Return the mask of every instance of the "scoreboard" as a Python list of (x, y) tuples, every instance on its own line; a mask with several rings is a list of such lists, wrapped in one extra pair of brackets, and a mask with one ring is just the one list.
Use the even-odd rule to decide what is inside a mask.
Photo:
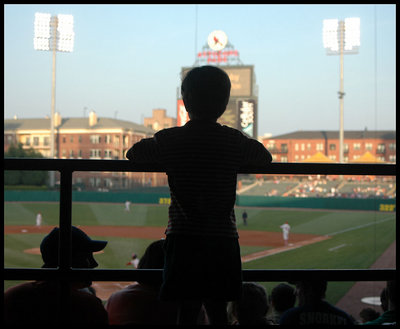
[[(218, 120), (219, 123), (235, 128), (243, 132), (249, 136), (257, 139), (257, 108), (258, 98), (255, 94), (255, 89), (254, 66), (240, 65), (236, 66), (217, 66), (228, 74), (231, 82), (231, 90), (230, 99), (225, 112)], [(189, 120), (182, 99), (177, 99), (177, 125), (182, 126)], [(190, 70), (194, 67), (183, 67), (181, 73), (182, 80), (189, 70)]]

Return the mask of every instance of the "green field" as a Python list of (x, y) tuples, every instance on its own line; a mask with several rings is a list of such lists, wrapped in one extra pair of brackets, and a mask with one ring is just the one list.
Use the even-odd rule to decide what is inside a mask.
[[(252, 230), (280, 232), (279, 226), (287, 220), (292, 228), (291, 233), (301, 233), (323, 235), (330, 235), (331, 239), (242, 264), (245, 269), (368, 269), (396, 238), (396, 230), (395, 213), (381, 212), (304, 210), (288, 209), (246, 208), (248, 215), (248, 226), (242, 226), (241, 215), (244, 208), (238, 207), (236, 213), (239, 230)], [(114, 225), (151, 226), (166, 227), (168, 214), (168, 205), (154, 205), (132, 204), (130, 212), (125, 212), (123, 204), (101, 203), (74, 203), (72, 209), (72, 225)], [(4, 206), (4, 217), (5, 225), (35, 225), (35, 214), (40, 211), (43, 216), (43, 225), (59, 225), (59, 203), (21, 202), (22, 203), (6, 202)], [(91, 237), (95, 239), (105, 239), (109, 242), (103, 253), (95, 256), (101, 269), (124, 269), (133, 251), (140, 256), (152, 241), (147, 239), (139, 239), (112, 237)], [(4, 236), (4, 267), (19, 267), (36, 268), (42, 265), (41, 256), (24, 253), (25, 249), (38, 247), (44, 234), (9, 234)], [(328, 300), (333, 303), (337, 302), (353, 284), (353, 282), (331, 282), (328, 287)], [(241, 246), (242, 256), (269, 248), (260, 246), (256, 247)], [(265, 286), (269, 292), (278, 282), (265, 282)], [(16, 283), (9, 281), (5, 283), (5, 288)]]

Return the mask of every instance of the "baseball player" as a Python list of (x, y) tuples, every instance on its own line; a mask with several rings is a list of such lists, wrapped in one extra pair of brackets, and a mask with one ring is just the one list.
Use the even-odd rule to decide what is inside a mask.
[(39, 212), (36, 217), (36, 226), (39, 227), (41, 226), (42, 222), (42, 216), (40, 212)]
[(279, 227), (282, 229), (283, 235), (284, 245), (286, 246), (288, 245), (289, 233), (291, 227), (290, 226), (287, 221), (282, 225)]
[(126, 201), (125, 204), (125, 211), (129, 211), (128, 212), (130, 211), (130, 206), (131, 202), (130, 201)]
[(135, 269), (136, 268), (137, 268), (139, 263), (139, 259), (137, 255), (134, 252), (132, 255), (132, 259), (125, 265), (129, 266), (127, 265), (133, 265)]
[(247, 226), (247, 218), (248, 216), (246, 211), (243, 211), (242, 216), (244, 226)]

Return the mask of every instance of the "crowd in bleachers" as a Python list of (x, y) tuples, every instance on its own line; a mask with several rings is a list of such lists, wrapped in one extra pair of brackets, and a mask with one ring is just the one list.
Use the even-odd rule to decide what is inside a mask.
[(316, 197), (357, 198), (396, 198), (396, 182), (395, 178), (381, 177), (368, 177), (364, 178), (352, 177), (346, 177), (342, 178), (334, 176), (309, 176), (289, 177), (281, 176), (279, 177), (258, 177), (251, 180), (247, 179), (246, 184), (242, 194), (247, 195), (279, 196), (288, 197), (295, 197), (299, 198)]

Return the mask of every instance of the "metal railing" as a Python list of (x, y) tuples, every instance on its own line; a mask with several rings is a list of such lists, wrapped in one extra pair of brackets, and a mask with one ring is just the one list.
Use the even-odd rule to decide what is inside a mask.
[[(71, 159), (42, 159), (20, 158), (5, 158), (4, 163), (4, 170), (27, 170), (60, 171), (60, 212), (59, 221), (60, 233), (59, 268), (52, 269), (3, 268), (3, 280), (35, 280), (54, 279), (59, 280), (63, 292), (67, 295), (69, 282), (78, 280), (105, 281), (136, 281), (146, 276), (162, 277), (162, 270), (145, 270), (87, 269), (72, 269), (70, 255), (71, 239), (72, 173), (76, 171), (141, 172), (165, 172), (161, 165), (149, 164), (133, 164), (126, 160), (93, 160)], [(283, 281), (323, 279), (330, 281), (381, 281), (394, 280), (396, 276), (396, 269), (306, 269), (302, 270), (294, 269), (255, 270), (245, 269), (243, 275), (243, 281)], [(273, 163), (264, 167), (249, 167), (241, 168), (239, 173), (302, 175), (320, 174), (339, 175), (363, 175), (396, 176), (396, 165), (388, 164), (337, 164), (293, 163)]]

